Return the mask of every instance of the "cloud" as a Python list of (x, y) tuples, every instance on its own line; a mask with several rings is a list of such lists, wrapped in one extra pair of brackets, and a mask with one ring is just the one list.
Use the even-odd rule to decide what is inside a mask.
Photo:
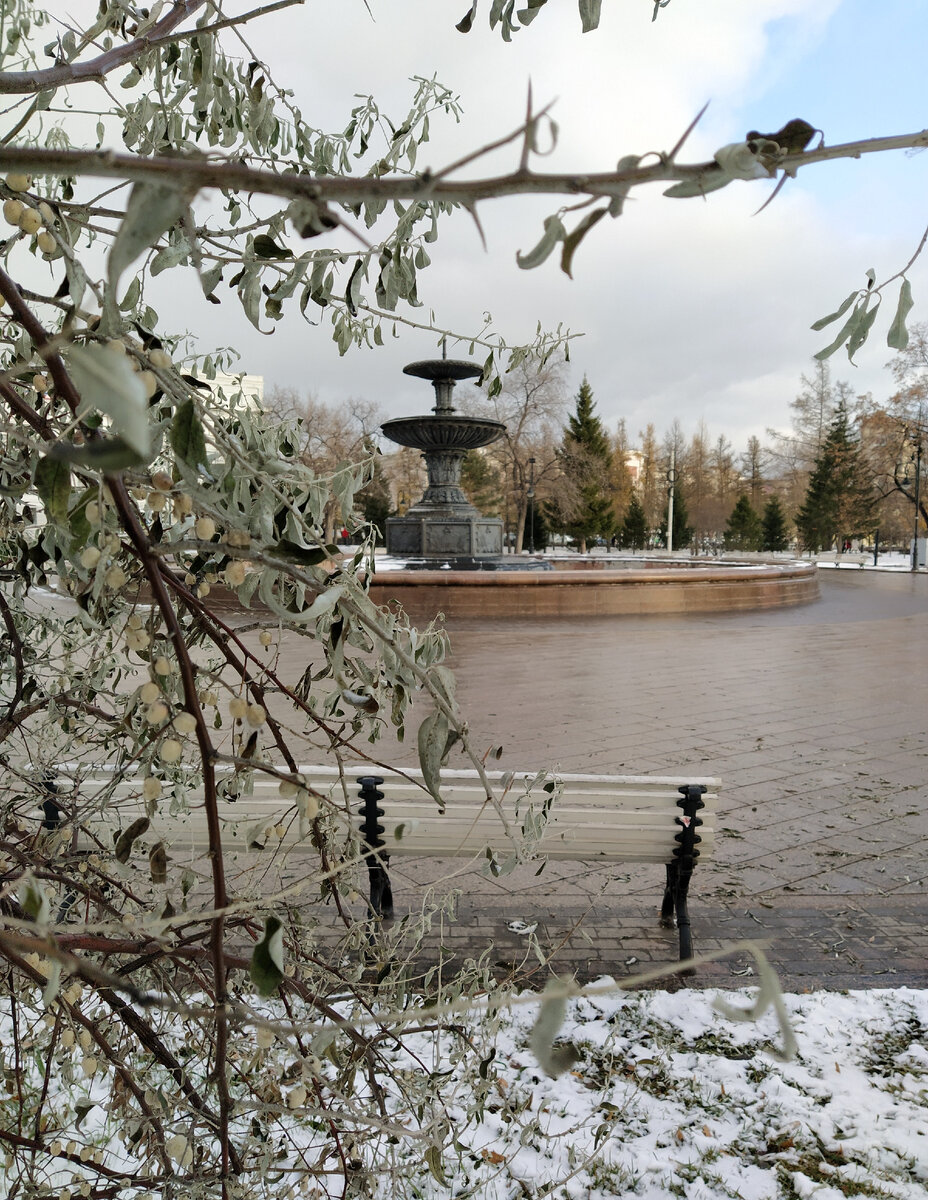
[[(518, 271), (513, 255), (536, 241), (544, 217), (564, 203), (557, 197), (495, 201), (481, 211), (490, 249), (485, 254), (470, 217), (459, 215), (448, 221), (419, 287), (427, 307), (408, 315), (427, 322), (431, 305), (438, 323), (476, 333), (488, 308), (500, 329), (516, 340), (531, 337), (538, 321), (586, 332), (573, 348), (575, 385), (586, 371), (608, 422), (624, 416), (633, 432), (651, 420), (664, 429), (677, 417), (690, 429), (701, 418), (736, 442), (788, 419), (788, 404), (822, 339), (807, 327), (842, 298), (872, 264), (883, 278), (904, 264), (918, 238), (900, 218), (899, 192), (886, 187), (884, 164), (871, 161), (804, 171), (759, 218), (751, 215), (769, 193), (769, 185), (734, 185), (704, 201), (666, 201), (657, 187), (634, 197), (621, 220), (600, 222), (576, 255), (574, 281), (562, 276), (553, 260), (535, 272)], [(777, 86), (803, 61), (810, 90), (789, 97), (798, 111), (777, 112), (778, 121), (814, 107), (816, 64), (829, 54), (828, 25), (841, 7), (839, 0), (675, 0), (652, 26), (647, 2), (605, 5), (599, 33), (581, 36), (574, 4), (551, 5), (508, 46), (481, 25), (465, 38), (455, 32), (448, 5), (420, 0), (372, 0), (373, 22), (359, 0), (286, 10), (255, 29), (254, 40), (313, 125), (341, 129), (358, 92), (373, 91), (384, 110), (397, 117), (411, 94), (407, 76), (437, 74), (464, 97), (465, 117), (460, 125), (437, 116), (419, 164), (438, 166), (519, 125), (530, 79), (537, 104), (557, 98), (558, 148), (537, 169), (610, 169), (623, 153), (668, 150), (707, 98), (713, 103), (688, 144), (685, 156), (699, 160), (768, 115)], [(314, 330), (291, 313), (270, 339), (259, 336), (236, 314), (231, 296), (220, 309), (196, 310), (200, 341), (235, 341), (245, 368), (330, 401), (362, 393), (394, 415), (429, 408), (431, 392), (400, 373), (404, 362), (437, 353), (437, 335), (404, 330), (381, 351), (336, 355), (324, 312)], [(878, 344), (860, 354), (860, 369), (837, 363), (835, 372), (860, 390), (880, 387), (887, 351)], [(468, 175), (512, 168), (516, 155), (509, 149), (467, 168)], [(925, 190), (925, 162), (905, 162), (909, 188)], [(915, 268), (916, 296), (924, 274)]]

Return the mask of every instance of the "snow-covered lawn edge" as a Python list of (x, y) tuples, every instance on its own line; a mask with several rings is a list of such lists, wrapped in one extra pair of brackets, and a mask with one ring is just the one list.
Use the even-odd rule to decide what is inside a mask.
[[(472, 1011), (434, 1020), (410, 996), (408, 1008), (383, 1017), (400, 1035), (380, 1039), (379, 1083), (384, 1109), (370, 1105), (369, 1082), (326, 1057), (340, 1035), (337, 1025), (321, 1031), (317, 1011), (290, 1008), (294, 1026), (276, 1000), (257, 1002), (258, 1027), (240, 1024), (230, 1056), (235, 1117), (233, 1134), (241, 1146), (257, 1137), (268, 1153), (267, 1166), (228, 1194), (271, 1199), (350, 1194), (377, 1197), (598, 1200), (620, 1197), (762, 1200), (867, 1196), (922, 1200), (928, 1193), (928, 991), (893, 989), (783, 996), (781, 1000), (797, 1043), (796, 1054), (784, 1061), (782, 1025), (772, 1010), (749, 1022), (729, 1020), (719, 1006), (749, 1010), (758, 990), (624, 991), (605, 978), (568, 1002), (555, 1045), (572, 1064), (555, 1079), (544, 1073), (531, 1047), (542, 1000), (511, 992), (499, 1008), (485, 995)], [(99, 1064), (91, 1068), (77, 1043), (63, 1061), (60, 1041), (50, 1082), (44, 1147), (32, 1160), (32, 1196), (89, 1196), (118, 1176), (146, 1169), (143, 1132)], [(216, 1179), (198, 1181), (197, 1146), (211, 1135), (187, 1112), (165, 1129), (183, 1195), (218, 1196)], [(324, 1154), (329, 1120), (335, 1119), (353, 1156), (349, 1180)], [(169, 1112), (154, 1102), (170, 1082), (140, 1062), (139, 1078), (158, 1112)], [(166, 1017), (162, 1035), (184, 1034), (180, 1017)], [(408, 1101), (423, 1085), (431, 1097), (423, 1108)], [(198, 1075), (196, 1047), (188, 1046), (187, 1070)], [(9, 1012), (0, 1013), (0, 1033), (8, 1044)], [(407, 1024), (418, 1009), (425, 1018), (425, 1031)], [(153, 1193), (127, 1186), (121, 1194), (135, 1198)], [(249, 1092), (238, 1090), (235, 1077), (249, 1079)], [(326, 1096), (326, 1109), (314, 1106), (313, 1095)], [(340, 1015), (351, 1025), (352, 1013), (347, 1004)]]

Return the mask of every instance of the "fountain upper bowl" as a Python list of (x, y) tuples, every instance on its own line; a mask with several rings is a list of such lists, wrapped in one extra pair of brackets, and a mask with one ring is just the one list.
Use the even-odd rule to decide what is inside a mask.
[(450, 414), (444, 414), (437, 416), (414, 416), (397, 418), (384, 422), (381, 427), (385, 436), (396, 443), (425, 451), (447, 449), (470, 450), (491, 444), (502, 435), (506, 427), (504, 423), (484, 418)]

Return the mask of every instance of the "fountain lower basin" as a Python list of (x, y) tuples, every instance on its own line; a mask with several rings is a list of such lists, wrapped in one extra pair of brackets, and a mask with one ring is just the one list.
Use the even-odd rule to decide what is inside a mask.
[(428, 620), (441, 613), (448, 618), (496, 618), (661, 615), (770, 609), (812, 602), (819, 598), (818, 570), (813, 563), (777, 560), (721, 563), (716, 560), (688, 559), (668, 561), (632, 559), (602, 567), (567, 560), (561, 568), (557, 559), (554, 570), (461, 571), (452, 566), (430, 570), (382, 570), (375, 575), (370, 588), (371, 598), (381, 605), (400, 606), (416, 621)]

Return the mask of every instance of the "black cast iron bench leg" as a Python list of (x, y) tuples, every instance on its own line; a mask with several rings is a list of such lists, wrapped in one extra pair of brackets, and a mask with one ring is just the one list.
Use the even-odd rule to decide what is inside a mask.
[(377, 789), (384, 781), (381, 777), (371, 776), (358, 779), (361, 788), (360, 795), (363, 803), (359, 811), (362, 818), (361, 831), (365, 847), (374, 853), (366, 854), (366, 861), (369, 877), (370, 910), (373, 918), (392, 919), (394, 915), (392, 890), (388, 873), (389, 856), (382, 851), (384, 827), (378, 821), (384, 814), (377, 802), (383, 799), (383, 793)]
[[(691, 927), (687, 904), (689, 883), (699, 854), (698, 844), (702, 841), (697, 831), (703, 821), (696, 815), (705, 805), (702, 797), (707, 789), (702, 785), (684, 785), (679, 788), (682, 798), (676, 802), (683, 814), (675, 819), (681, 830), (675, 837), (678, 847), (674, 850), (675, 862), (668, 867), (668, 891), (672, 888), (673, 904), (679, 936), (680, 958), (681, 963), (693, 958)], [(668, 896), (665, 891), (662, 918), (668, 907)]]

